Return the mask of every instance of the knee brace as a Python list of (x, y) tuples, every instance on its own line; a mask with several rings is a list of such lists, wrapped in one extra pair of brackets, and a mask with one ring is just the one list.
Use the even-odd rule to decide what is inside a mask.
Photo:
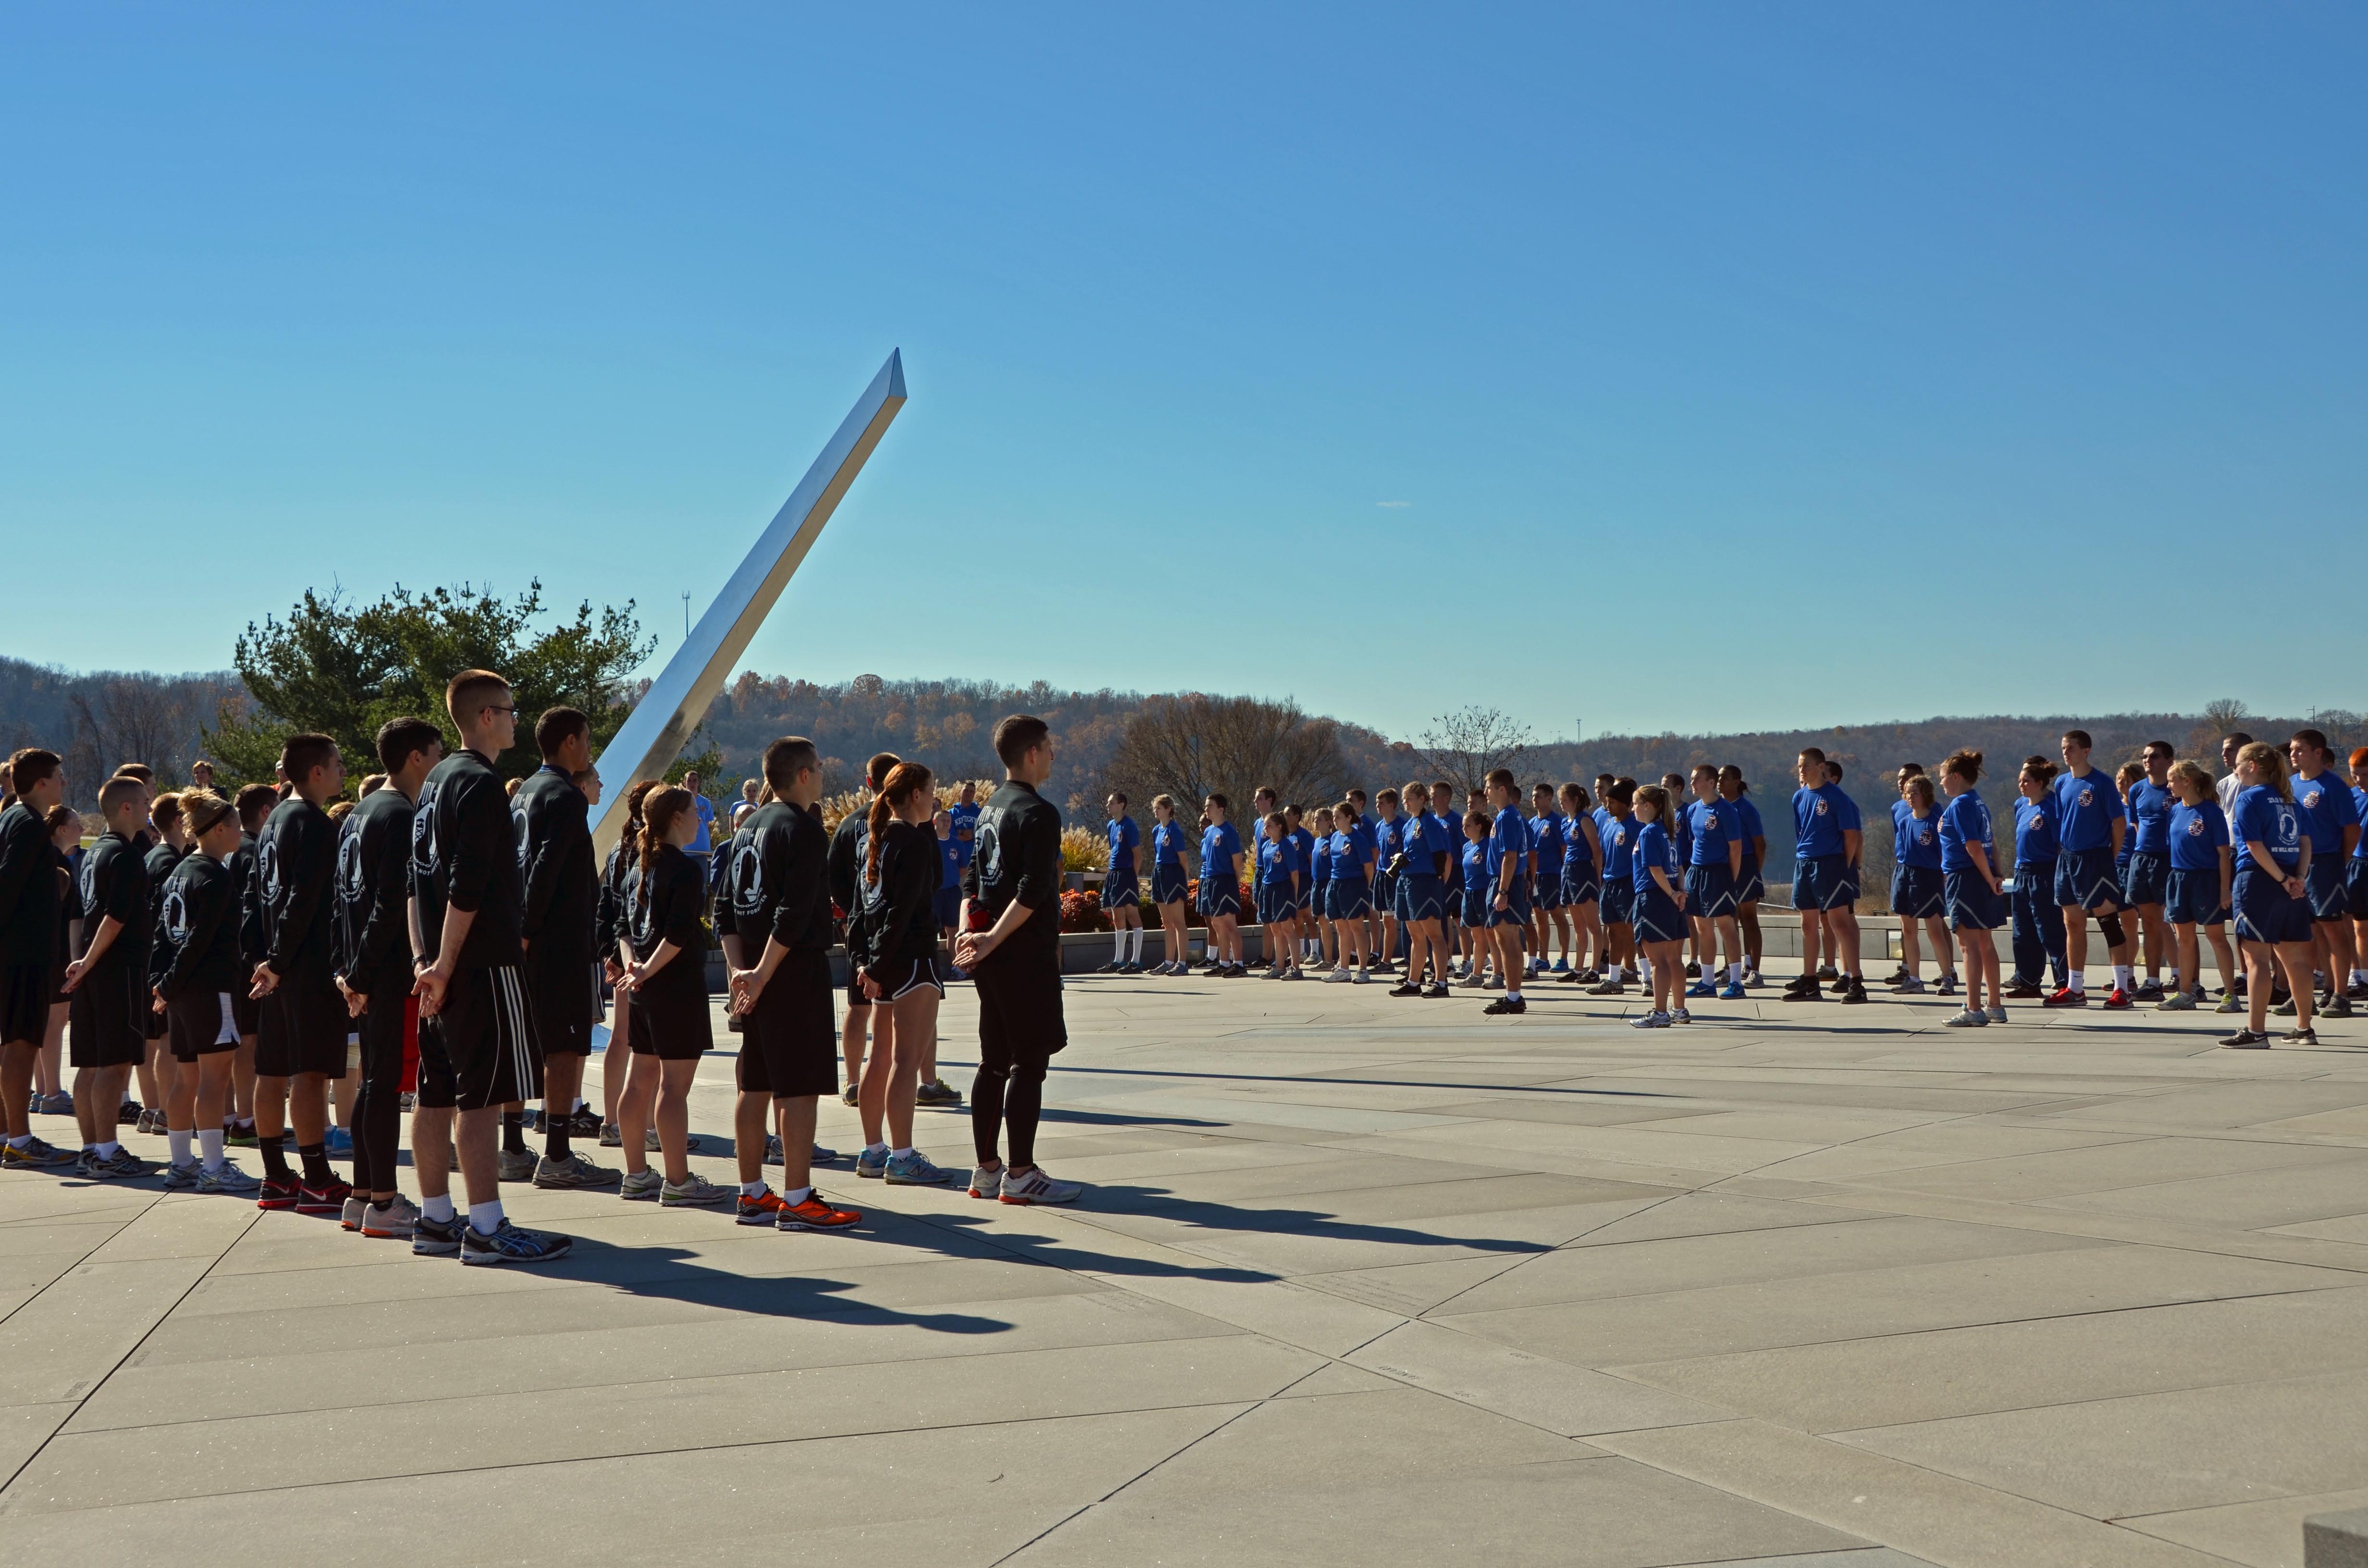
[(2109, 946), (2117, 947), (2123, 945), (2126, 939), (2120, 915), (2116, 913), (2101, 914), (2097, 916), (2098, 924)]

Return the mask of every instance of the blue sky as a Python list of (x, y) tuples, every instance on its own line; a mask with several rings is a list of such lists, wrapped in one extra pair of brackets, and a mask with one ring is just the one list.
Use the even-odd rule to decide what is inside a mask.
[(23, 578), (0, 651), (71, 666), (221, 667), (240, 627), (317, 587), (472, 580), (641, 606), (671, 649), (687, 590), (702, 608), (892, 346), (904, 348), (912, 401), (752, 649), (753, 666), (831, 680), (860, 673), (1274, 693), (1400, 734), (1474, 700), (1503, 706), (1544, 733), (1770, 727), (1957, 712), (2362, 706), (2349, 621), (2362, 530), (2368, 13), (2335, 6), (1276, 7), (503, 6), (11, 6), (1, 55), (0, 531)]

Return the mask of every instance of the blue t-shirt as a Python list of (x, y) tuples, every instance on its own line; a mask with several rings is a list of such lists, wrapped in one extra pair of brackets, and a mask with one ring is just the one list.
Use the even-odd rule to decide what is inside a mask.
[(1308, 862), (1310, 876), (1313, 882), (1319, 885), (1330, 881), (1335, 874), (1333, 845), (1334, 835), (1326, 834), (1314, 836), (1312, 846), (1308, 852)]
[(1575, 817), (1566, 819), (1564, 857), (1565, 876), (1587, 871), (1592, 867), (1594, 852), (1590, 847), (1586, 829), (1591, 823)]
[(1377, 869), (1387, 869), (1398, 856), (1406, 852), (1406, 834), (1411, 819), (1403, 815), (1378, 820), (1374, 824), (1370, 846)]
[(1550, 810), (1529, 819), (1528, 824), (1531, 835), (1531, 847), (1536, 853), (1538, 869), (1550, 873), (1557, 869), (1563, 858), (1564, 842), (1564, 820), (1559, 811)]
[(1710, 801), (1696, 801), (1685, 812), (1691, 842), (1691, 865), (1725, 867), (1729, 861), (1728, 846), (1738, 835), (1739, 816), (1730, 803), (1721, 800)]
[[(1360, 818), (1348, 828), (1354, 848), (1351, 860), (1361, 867), (1366, 862), (1378, 863), (1379, 824), (1371, 818)], [(1363, 876), (1368, 872), (1360, 869), (1349, 874)]]
[(1993, 822), (1988, 808), (1975, 790), (1968, 790), (1952, 798), (1937, 815), (1939, 860), (1943, 871), (1969, 871), (1975, 868), (1968, 846), (1978, 844), (1994, 875), (1997, 870)]
[(1109, 846), (1108, 871), (1111, 874), (1131, 873), (1136, 869), (1136, 849), (1140, 843), (1140, 828), (1130, 815), (1107, 821), (1106, 831)]
[(1678, 851), (1671, 835), (1656, 822), (1648, 822), (1636, 828), (1633, 861), (1633, 885), (1640, 893), (1648, 889), (1658, 890), (1651, 872), (1656, 865), (1668, 876), (1672, 885), (1682, 885), (1679, 879)]
[[(1508, 855), (1520, 862), (1529, 849), (1527, 826), (1517, 806), (1508, 805), (1496, 812), (1493, 828), (1486, 841), (1486, 868), (1492, 882), (1499, 879), (1504, 861)], [(1517, 874), (1522, 866), (1517, 864)]]
[(1234, 858), (1242, 853), (1241, 839), (1231, 823), (1214, 823), (1202, 832), (1201, 843), (1201, 874), (1204, 879), (1233, 874)]
[(2123, 801), (2110, 777), (2092, 767), (2082, 775), (2063, 774), (2051, 785), (2060, 853), (2075, 853), (2112, 847), (2111, 823), (2126, 818)]
[(2231, 846), (2226, 818), (2215, 800), (2207, 800), (2201, 808), (2180, 803), (2170, 811), (2168, 826), (2170, 863), (2174, 869), (2189, 871), (2217, 870), (2220, 851)]
[(1664, 815), (1664, 823), (1673, 840), (1673, 846), (1679, 865), (1690, 864), (1691, 859), (1691, 827), (1685, 799), (1679, 791), (1670, 790), (1671, 811)]
[(1290, 838), (1297, 853), (1296, 869), (1304, 879), (1312, 874), (1315, 840), (1312, 831), (1304, 826), (1290, 831)]
[(2341, 784), (2331, 771), (2308, 778), (2296, 778), (2291, 782), (2294, 801), (2315, 858), (2338, 857), (2343, 854), (2342, 829), (2360, 825), (2360, 814), (2349, 788)]
[(1462, 853), (1462, 870), (1463, 885), (1466, 892), (1485, 895), (1488, 893), (1492, 884), (1482, 843), (1467, 841)]
[(1740, 835), (1747, 866), (1756, 863), (1758, 852), (1755, 844), (1765, 836), (1761, 817), (1748, 796), (1739, 796), (1728, 803), (1739, 815), (1741, 822)]
[(1340, 881), (1363, 881), (1366, 877), (1366, 869), (1358, 835), (1354, 830), (1345, 832), (1336, 831), (1327, 841), (1333, 879)]
[(1919, 819), (1915, 815), (1910, 802), (1904, 799), (1894, 804), (1893, 816), (1895, 827), (1895, 859), (1903, 866), (1928, 869), (1945, 869), (1940, 836), (1940, 810)]
[[(2237, 798), (2232, 839), (2248, 846), (2259, 841), (2280, 867), (2290, 871), (2299, 863), (2303, 832), (2301, 813), (2294, 803), (2285, 800), (2266, 785), (2257, 785), (2242, 790)], [(2237, 869), (2239, 875), (2260, 869), (2247, 851), (2237, 856)]]
[(975, 828), (982, 808), (975, 803), (957, 803), (948, 809), (952, 820), (952, 839), (959, 844), (962, 863), (966, 869), (975, 852)]
[(1447, 818), (1434, 812), (1425, 812), (1423, 818), (1423, 835), (1426, 851), (1434, 858), (1436, 871), (1444, 880), (1452, 881), (1460, 858), (1460, 829)]
[(1408, 816), (1381, 825), (1387, 841), (1395, 841), (1396, 854), (1403, 858), (1400, 869), (1404, 875), (1433, 875), (1432, 847), (1429, 836), (1430, 829), (1427, 812)]
[(1269, 838), (1262, 841), (1259, 849), (1260, 880), (1262, 883), (1280, 881), (1286, 882), (1304, 873), (1300, 845), (1291, 836), (1287, 835), (1280, 839)]
[[(2355, 813), (2364, 824), (2368, 824), (2368, 790), (2355, 787), (2351, 790)], [(2368, 858), (2368, 833), (2364, 833), (2353, 850), (2354, 858)]]
[(938, 841), (941, 863), (941, 891), (959, 887), (965, 858), (961, 842), (950, 836), (945, 839)]
[(1632, 878), (1634, 840), (1639, 824), (1632, 815), (1624, 817), (1611, 817), (1603, 828), (1600, 838), (1604, 862), (1602, 875), (1608, 881), (1624, 881)]
[(1183, 848), (1188, 840), (1182, 824), (1172, 820), (1164, 824), (1155, 824), (1151, 835), (1152, 854), (1155, 866), (1181, 865)]
[(2176, 801), (2168, 787), (2155, 784), (2151, 778), (2142, 778), (2134, 785), (2129, 796), (2129, 816), (2135, 831), (2135, 852), (2159, 855), (2167, 853), (2170, 844), (2169, 816)]
[(1856, 808), (1833, 786), (1797, 789), (1793, 800), (1796, 831), (1796, 858), (1809, 859), (1840, 856), (1846, 852), (1843, 805), (1850, 805), (1850, 825), (1856, 825)]
[(687, 848), (687, 852), (694, 854), (706, 854), (712, 852), (712, 829), (715, 814), (712, 802), (701, 792), (693, 796), (699, 824), (696, 835)]
[(2054, 824), (2054, 801), (2052, 795), (2039, 803), (2019, 797), (2015, 809), (2016, 836), (2016, 860), (2018, 865), (2040, 864), (2059, 858), (2059, 848)]

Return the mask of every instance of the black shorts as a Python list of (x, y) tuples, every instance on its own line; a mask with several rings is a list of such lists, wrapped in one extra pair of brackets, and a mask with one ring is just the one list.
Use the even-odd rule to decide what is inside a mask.
[(77, 1068), (98, 1068), (140, 1063), (146, 1056), (146, 1039), (142, 1014), (149, 1010), (150, 997), (144, 980), (133, 964), (107, 963), (86, 971), (80, 985), (70, 995), (70, 1064)]
[(0, 969), (0, 1042), (29, 1042), (38, 1044), (45, 1040), (51, 984), (50, 962), (43, 960)]
[(342, 1078), (348, 1065), (347, 1037), (354, 1027), (342, 995), (327, 977), (287, 976), (262, 1001), (261, 1028), (256, 1051), (256, 1070), (258, 1076), (287, 1077), (307, 1073)]
[(541, 1096), (541, 1058), (535, 1039), (523, 975), (518, 967), (507, 965), (461, 971), (451, 979), (438, 1013), (420, 1018), (417, 1104), (423, 1107), (480, 1110)]
[(893, 1002), (924, 986), (933, 989), (941, 998), (945, 992), (945, 982), (939, 962), (933, 957), (928, 959), (891, 960), (874, 969), (874, 974), (882, 985), (882, 1000)]
[[(242, 983), (230, 992), (234, 1021), (242, 1040), (260, 1039), (261, 1001), (250, 995), (251, 984)], [(251, 969), (242, 968), (242, 975), (251, 973)]]
[(598, 964), (579, 954), (538, 964), (530, 954), (525, 969), (536, 1037), (545, 1058), (561, 1055), (589, 1056), (592, 1029), (598, 1012), (598, 989), (602, 974)]
[(973, 971), (973, 979), (978, 995), (981, 1061), (985, 1065), (1005, 1070), (1021, 1062), (1047, 1060), (1066, 1045), (1061, 979), (1053, 956), (996, 953)]
[(167, 1007), (172, 1054), (177, 1062), (194, 1063), (201, 1056), (236, 1051), (239, 1043), (232, 993), (197, 991), (173, 997)]
[(669, 1061), (695, 1060), (712, 1047), (712, 1023), (705, 990), (684, 988), (636, 991), (630, 1016), (629, 1046), (632, 1054)]
[(738, 1063), (738, 1083), (743, 1093), (768, 1093), (779, 1098), (836, 1095), (838, 1091), (838, 1043), (832, 1006), (832, 987), (827, 953), (817, 949), (790, 951), (760, 994), (747, 1017)]

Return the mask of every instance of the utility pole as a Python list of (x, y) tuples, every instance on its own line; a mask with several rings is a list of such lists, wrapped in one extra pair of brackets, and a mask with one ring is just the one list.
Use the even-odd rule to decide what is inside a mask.
[(688, 590), (680, 594), (684, 608), (685, 638), (687, 641), (689, 634), (689, 605), (691, 595)]

